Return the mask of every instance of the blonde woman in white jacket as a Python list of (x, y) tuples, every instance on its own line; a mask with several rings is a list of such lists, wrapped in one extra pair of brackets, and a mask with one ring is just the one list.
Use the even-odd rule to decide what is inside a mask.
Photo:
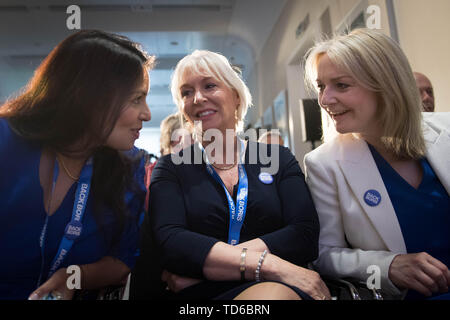
[(406, 57), (398, 45), (390, 38), (378, 31), (365, 29), (360, 29), (318, 44), (309, 51), (305, 65), (307, 81), (317, 89), (319, 103), (322, 108), (324, 136), (325, 143), (305, 156), (306, 178), (319, 216), (320, 224), (319, 257), (314, 263), (320, 274), (341, 278), (352, 278), (366, 282), (374, 268), (380, 271), (381, 290), (411, 299), (421, 299), (432, 296), (442, 299), (449, 299), (450, 272), (448, 268), (450, 259), (450, 238), (448, 234), (450, 222), (450, 113), (422, 114), (419, 93), (415, 86), (413, 73)]

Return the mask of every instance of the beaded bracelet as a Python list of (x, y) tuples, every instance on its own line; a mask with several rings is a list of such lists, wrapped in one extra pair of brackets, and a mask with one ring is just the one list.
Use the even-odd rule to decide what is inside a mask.
[(262, 265), (263, 262), (267, 253), (267, 250), (263, 250), (265, 251), (261, 254), (256, 270), (255, 271), (255, 280), (258, 282), (262, 281), (261, 280), (260, 273)]
[(240, 265), (241, 281), (245, 281), (245, 275), (246, 267), (245, 263), (246, 259), (247, 248), (243, 248), (241, 254)]

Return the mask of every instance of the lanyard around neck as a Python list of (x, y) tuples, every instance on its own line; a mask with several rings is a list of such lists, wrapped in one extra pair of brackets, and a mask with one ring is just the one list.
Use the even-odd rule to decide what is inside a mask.
[[(242, 227), (246, 212), (248, 196), (248, 180), (246, 172), (241, 160), (245, 153), (245, 143), (239, 139), (240, 147), (239, 162), (238, 166), (239, 180), (238, 191), (236, 200), (236, 204), (227, 189), (222, 180), (209, 161), (206, 153), (202, 145), (198, 143), (205, 155), (206, 168), (209, 174), (223, 187), (228, 201), (230, 221), (228, 237), (228, 243), (232, 245), (238, 245), (240, 238), (240, 232)], [(237, 207), (237, 216), (236, 213), (236, 205)]]
[[(93, 162), (91, 157), (84, 166), (81, 172), (77, 187), (72, 213), (71, 221), (67, 224), (63, 238), (61, 240), (57, 253), (52, 262), (48, 276), (49, 279), (58, 269), (70, 250), (74, 242), (80, 235), (82, 231), (82, 219), (84, 215), (90, 188), (93, 169)], [(41, 271), (38, 282), (38, 287), (41, 283), (43, 274), (45, 252), (45, 240), (47, 231), (49, 216), (47, 214), (44, 226), (41, 232), (40, 239), (41, 256), (42, 260), (41, 267)], [(58, 163), (55, 159), (51, 196), (52, 198), (54, 192), (59, 171)]]

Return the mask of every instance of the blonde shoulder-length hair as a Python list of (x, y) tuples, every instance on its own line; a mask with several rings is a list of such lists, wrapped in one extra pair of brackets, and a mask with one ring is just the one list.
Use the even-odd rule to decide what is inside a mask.
[(248, 109), (252, 104), (252, 97), (248, 88), (242, 79), (238, 71), (229, 62), (226, 57), (218, 53), (205, 50), (195, 50), (194, 52), (186, 56), (179, 61), (172, 75), (171, 86), (171, 90), (173, 101), (177, 105), (180, 112), (182, 113), (184, 105), (180, 89), (183, 84), (183, 77), (187, 73), (212, 77), (222, 82), (231, 89), (236, 91), (240, 99), (240, 103), (236, 111), (236, 123), (235, 128), (238, 132), (243, 130), (244, 124), (244, 119)]
[(172, 149), (171, 147), (172, 137), (173, 133), (178, 129), (181, 129), (182, 125), (182, 115), (178, 114), (179, 113), (175, 113), (168, 116), (161, 122), (160, 127), (161, 134), (160, 137), (160, 151), (162, 155), (170, 154)]
[[(309, 50), (305, 57), (305, 80), (308, 86), (317, 89), (316, 83), (318, 62), (321, 56), (326, 54), (333, 63), (356, 80), (358, 84), (371, 91), (376, 93), (378, 101), (377, 117), (383, 132), (381, 140), (385, 147), (399, 159), (417, 159), (425, 155), (425, 144), (422, 131), (421, 101), (412, 70), (407, 58), (398, 44), (380, 31), (368, 29), (357, 29), (346, 35), (338, 35), (331, 39), (322, 41)], [(325, 143), (338, 135), (328, 114), (322, 109), (323, 139)]]

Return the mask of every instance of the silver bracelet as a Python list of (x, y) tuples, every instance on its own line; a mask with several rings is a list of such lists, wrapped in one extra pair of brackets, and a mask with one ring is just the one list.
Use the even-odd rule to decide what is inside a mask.
[(264, 250), (264, 251), (261, 255), (257, 266), (255, 272), (255, 280), (260, 283), (261, 279), (260, 273), (263, 262), (267, 253), (267, 250)]
[(247, 248), (243, 248), (241, 253), (240, 266), (241, 281), (245, 282), (245, 275), (246, 267), (245, 263), (246, 259)]

